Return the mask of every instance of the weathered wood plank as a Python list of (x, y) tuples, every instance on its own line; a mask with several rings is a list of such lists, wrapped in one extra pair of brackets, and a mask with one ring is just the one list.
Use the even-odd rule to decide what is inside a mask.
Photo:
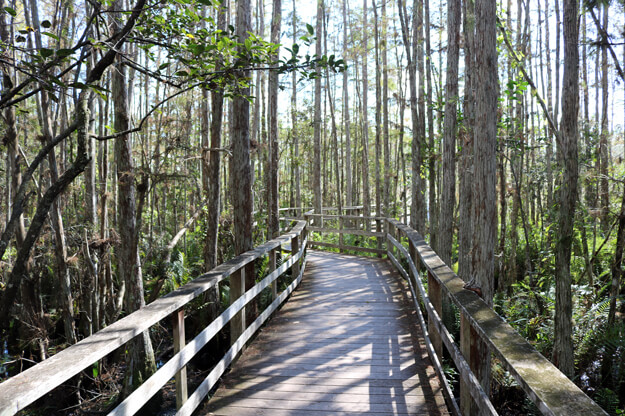
[[(404, 286), (386, 261), (324, 252), (309, 253), (307, 277), (293, 297), (261, 333), (228, 375), (204, 410), (217, 415), (270, 414), (274, 415), (319, 414), (329, 415), (340, 414), (411, 414), (448, 415), (439, 386), (423, 346), (418, 340), (419, 334)], [(343, 304), (342, 293), (353, 300)], [(332, 288), (334, 296), (329, 296)]]
[(386, 221), (386, 217), (368, 216), (348, 215), (320, 214), (309, 214), (308, 217), (322, 217), (325, 219), (337, 219), (341, 218), (345, 219), (362, 220), (368, 220), (373, 221), (377, 220), (382, 221)]
[[(345, 234), (358, 235), (370, 237), (376, 237), (380, 238), (385, 236), (385, 232), (376, 232), (363, 230), (353, 229), (338, 229), (334, 228), (314, 227), (308, 227), (308, 232), (317, 232), (334, 233)], [(385, 250), (379, 249), (381, 252), (385, 252)]]
[(317, 241), (309, 241), (309, 246), (314, 247), (325, 247), (336, 248), (341, 250), (356, 251), (365, 252), (369, 253), (382, 254), (386, 253), (386, 251), (375, 248), (362, 247), (360, 246), (344, 245), (329, 243)]

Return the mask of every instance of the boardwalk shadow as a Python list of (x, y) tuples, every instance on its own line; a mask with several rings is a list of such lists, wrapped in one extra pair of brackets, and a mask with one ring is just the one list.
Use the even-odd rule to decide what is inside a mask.
[(294, 296), (267, 326), (231, 371), (205, 409), (205, 413), (219, 415), (366, 415), (370, 414), (383, 415), (447, 415), (437, 381), (424, 348), (419, 341), (420, 334), (407, 290), (389, 264), (382, 260), (315, 252), (311, 252), (305, 278)]

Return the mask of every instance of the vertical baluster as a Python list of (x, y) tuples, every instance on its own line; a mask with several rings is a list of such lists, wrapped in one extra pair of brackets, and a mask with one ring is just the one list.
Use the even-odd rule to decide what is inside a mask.
[[(272, 250), (270, 250), (269, 255), (268, 274), (272, 273), (276, 268), (276, 249)], [(272, 296), (272, 301), (276, 299), (277, 295), (277, 283), (278, 283), (277, 279), (272, 282), (271, 286)], [(280, 249), (280, 246), (277, 248)]]
[[(382, 225), (380, 219), (376, 217), (375, 219), (376, 227), (376, 232), (382, 232)], [(383, 246), (383, 237), (376, 237), (377, 247), (377, 248), (381, 250)], [(382, 256), (379, 252), (377, 258), (381, 258)], [(375, 214), (379, 215), (378, 213)]]
[[(443, 320), (442, 305), (442, 293), (440, 284), (436, 278), (428, 271), (428, 296), (432, 305), (442, 321)], [(435, 351), (439, 358), (442, 358), (442, 338), (435, 325), (433, 320), (430, 316), (428, 319), (428, 333)]]
[[(394, 237), (395, 236), (393, 227), (388, 218), (385, 220), (386, 226), (386, 232)], [(387, 252), (389, 252), (394, 255), (394, 252), (392, 244), (389, 238), (386, 241), (386, 246)]]
[[(489, 351), (484, 343), (465, 315), (461, 311), (460, 316), (460, 349), (471, 370), (480, 382), (488, 395), (489, 388), (490, 366)], [(461, 377), (460, 382), (460, 406), (463, 415), (474, 415), (479, 414), (479, 409), (473, 399), (470, 391), (468, 387)]]
[[(339, 252), (342, 253), (345, 251), (341, 248), (344, 244), (344, 237), (343, 233), (339, 232)], [(339, 213), (340, 216), (339, 216), (338, 220), (339, 230), (343, 230), (344, 227), (343, 222), (343, 216)]]
[[(245, 268), (241, 268), (230, 275), (230, 304), (234, 303), (235, 301), (245, 293)], [(245, 329), (245, 308), (244, 308), (230, 320), (230, 344), (233, 345)]]
[[(402, 243), (402, 232), (399, 227), (394, 227), (395, 237), (395, 238), (401, 246)], [(395, 255), (398, 260), (400, 259), (402, 255), (399, 249), (395, 247)], [(416, 291), (416, 282), (414, 282), (415, 286), (414, 285)], [(410, 277), (410, 272), (409, 275)]]
[[(178, 353), (186, 344), (185, 338), (184, 309), (182, 307), (172, 315), (173, 327), (174, 349), (174, 354)], [(187, 375), (186, 366), (176, 373), (175, 377), (176, 399), (176, 406), (179, 410), (186, 401), (188, 397)]]
[[(296, 234), (291, 240), (291, 255), (294, 256), (298, 254), (299, 250), (299, 238)], [(299, 276), (300, 270), (300, 264), (301, 260), (299, 260), (293, 264), (292, 269), (292, 275), (293, 279), (295, 279)], [(302, 232), (302, 237), (304, 237), (305, 229)]]

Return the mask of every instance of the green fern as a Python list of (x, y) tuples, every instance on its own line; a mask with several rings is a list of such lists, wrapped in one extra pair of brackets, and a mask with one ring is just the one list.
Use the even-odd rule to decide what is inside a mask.
[(595, 396), (595, 400), (605, 411), (614, 416), (618, 415), (619, 409), (618, 410), (619, 402), (618, 395), (613, 391), (607, 388), (603, 388), (597, 392), (597, 395)]

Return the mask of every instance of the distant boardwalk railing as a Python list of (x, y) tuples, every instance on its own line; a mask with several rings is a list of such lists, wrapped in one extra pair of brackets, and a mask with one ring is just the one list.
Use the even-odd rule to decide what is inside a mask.
[[(174, 355), (136, 390), (108, 415), (131, 415), (137, 413), (171, 378), (176, 377), (177, 415), (190, 415), (215, 384), (245, 344), (297, 286), (301, 280), (305, 266), (306, 234), (306, 221), (298, 221), (291, 231), (254, 249), (236, 257), (185, 285), (46, 360), (0, 384), (0, 416), (14, 415), (68, 380), (154, 325), (170, 316), (174, 321)], [(283, 261), (282, 265), (246, 291), (189, 343), (185, 343), (184, 324), (184, 306), (227, 278), (240, 280), (245, 289), (245, 272), (249, 273), (254, 261), (262, 256), (275, 254), (284, 245), (290, 245), (291, 255)], [(230, 322), (232, 333), (239, 335), (224, 356), (190, 397), (186, 393), (186, 365), (215, 335)], [(272, 286), (273, 302), (251, 323), (245, 326), (244, 308), (263, 290)], [(276, 294), (275, 281), (290, 268), (294, 281), (280, 294)]]

